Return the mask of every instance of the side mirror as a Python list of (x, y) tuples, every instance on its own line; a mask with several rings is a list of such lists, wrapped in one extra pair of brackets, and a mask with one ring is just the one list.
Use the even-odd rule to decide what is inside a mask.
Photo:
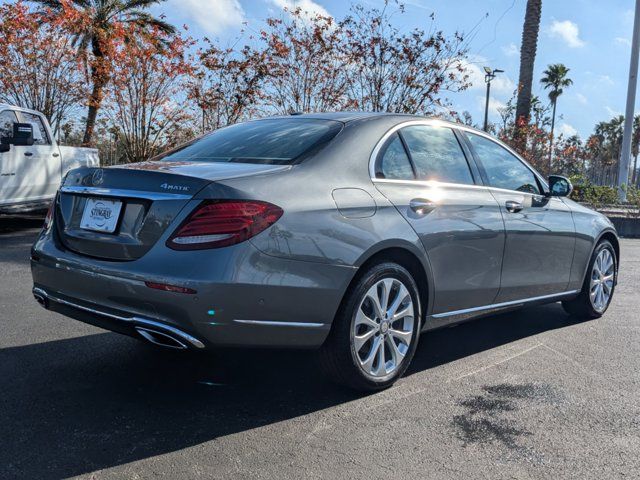
[(550, 196), (562, 197), (566, 197), (570, 195), (573, 189), (573, 186), (569, 179), (565, 177), (557, 175), (550, 175), (549, 180)]
[(11, 145), (8, 143), (0, 143), (0, 153), (2, 153), (9, 152), (11, 148)]
[(13, 138), (9, 139), (9, 143), (13, 144), (17, 146), (32, 146), (34, 143), (34, 138), (33, 125), (29, 123), (13, 123)]

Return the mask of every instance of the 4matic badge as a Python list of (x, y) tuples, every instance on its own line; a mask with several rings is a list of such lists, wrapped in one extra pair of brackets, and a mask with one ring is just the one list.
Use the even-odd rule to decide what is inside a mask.
[(164, 183), (160, 185), (161, 188), (166, 190), (181, 191), (188, 191), (189, 187), (188, 186), (180, 185), (174, 185), (166, 183)]

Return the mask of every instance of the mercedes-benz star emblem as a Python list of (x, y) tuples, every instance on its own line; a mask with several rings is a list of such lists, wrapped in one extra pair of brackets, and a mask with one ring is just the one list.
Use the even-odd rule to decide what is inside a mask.
[(97, 185), (101, 185), (103, 182), (103, 178), (104, 172), (103, 174), (103, 169), (98, 169), (93, 172), (92, 177), (92, 182), (94, 186)]

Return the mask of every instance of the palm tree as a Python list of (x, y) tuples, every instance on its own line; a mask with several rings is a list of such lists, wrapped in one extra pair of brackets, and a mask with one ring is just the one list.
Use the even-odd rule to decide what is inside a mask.
[(570, 70), (564, 64), (551, 64), (547, 68), (543, 73), (544, 77), (540, 80), (545, 89), (550, 89), (549, 96), (552, 106), (552, 114), (550, 138), (549, 161), (549, 171), (551, 174), (551, 167), (553, 148), (553, 139), (555, 123), (557, 102), (558, 98), (564, 92), (564, 88), (571, 86), (574, 82), (567, 76)]
[(154, 28), (168, 34), (175, 33), (175, 28), (164, 21), (149, 14), (145, 9), (166, 0), (73, 0), (69, 1), (61, 0), (30, 0), (34, 3), (38, 4), (59, 14), (66, 14), (68, 8), (72, 8), (89, 20), (83, 23), (80, 30), (72, 32), (75, 46), (78, 54), (89, 67), (92, 84), (92, 90), (88, 99), (88, 110), (83, 141), (83, 145), (89, 145), (92, 139), (98, 111), (102, 104), (104, 87), (109, 83), (109, 74), (110, 68), (107, 52), (116, 34), (117, 26), (123, 24), (133, 26), (136, 34), (149, 34)]
[[(536, 53), (542, 6), (542, 0), (527, 0), (527, 3), (522, 37), (520, 66), (516, 112), (516, 124), (523, 121), (528, 123), (530, 115), (533, 77)], [(518, 129), (516, 127), (515, 131), (517, 136)]]

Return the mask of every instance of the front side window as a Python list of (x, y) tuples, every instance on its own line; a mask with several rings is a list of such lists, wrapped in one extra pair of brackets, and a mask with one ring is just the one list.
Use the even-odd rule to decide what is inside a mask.
[(432, 180), (449, 183), (474, 184), (474, 180), (463, 151), (452, 129), (445, 127), (422, 125), (416, 125), (403, 128), (400, 132), (406, 144), (416, 169), (417, 179), (422, 180)]
[(487, 175), (490, 186), (503, 189), (512, 190), (535, 194), (541, 194), (539, 184), (533, 172), (515, 156), (497, 143), (485, 137), (475, 134), (467, 133), (470, 142)]
[(380, 157), (376, 170), (376, 178), (392, 179), (407, 180), (411, 180), (415, 179), (413, 170), (411, 164), (401, 140), (396, 132), (387, 142)]
[(34, 114), (21, 112), (21, 116), (23, 117), (23, 121), (32, 125), (33, 127), (33, 131), (34, 145), (46, 145), (50, 144), (47, 132), (41, 117)]
[(230, 162), (273, 164), (290, 164), (309, 152), (314, 151), (331, 140), (342, 128), (342, 122), (314, 119), (292, 118), (251, 121), (230, 126), (215, 131), (156, 158), (153, 160), (176, 161)]
[(17, 118), (14, 112), (10, 110), (5, 110), (0, 113), (0, 138), (8, 138), (13, 136), (13, 124), (18, 122)]

